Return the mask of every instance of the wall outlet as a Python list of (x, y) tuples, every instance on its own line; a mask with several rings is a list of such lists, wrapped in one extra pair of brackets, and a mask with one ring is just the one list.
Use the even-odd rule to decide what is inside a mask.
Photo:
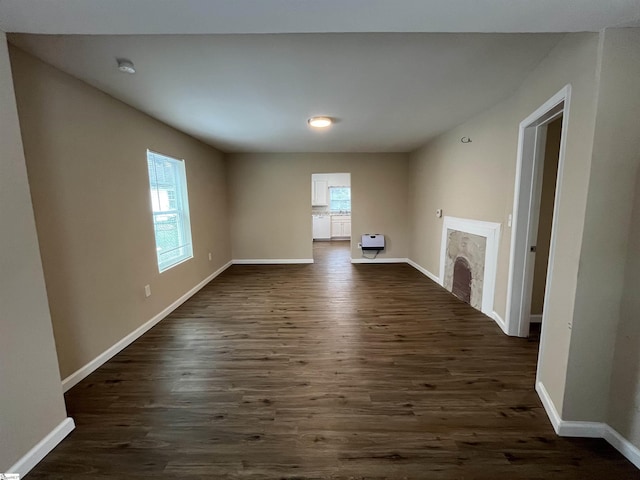
[(441, 218), (442, 216), (442, 209), (437, 209), (436, 212), (436, 216), (437, 218)]
[(209, 251), (208, 256), (209, 261), (212, 261), (212, 253), (210, 252)]
[(358, 242), (358, 248), (362, 249), (360, 248), (362, 248), (362, 243), (360, 242)]
[(145, 297), (149, 297), (151, 296), (151, 292), (150, 285), (145, 285), (144, 288), (145, 293)]

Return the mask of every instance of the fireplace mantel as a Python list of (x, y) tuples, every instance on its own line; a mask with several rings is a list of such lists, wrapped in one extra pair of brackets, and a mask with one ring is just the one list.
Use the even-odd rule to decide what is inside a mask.
[(445, 216), (443, 224), (441, 249), (440, 268), (440, 282), (444, 287), (448, 236), (449, 230), (458, 231), (480, 236), (486, 238), (486, 247), (485, 251), (481, 311), (491, 317), (493, 310), (499, 243), (501, 224), (497, 223), (489, 222)]

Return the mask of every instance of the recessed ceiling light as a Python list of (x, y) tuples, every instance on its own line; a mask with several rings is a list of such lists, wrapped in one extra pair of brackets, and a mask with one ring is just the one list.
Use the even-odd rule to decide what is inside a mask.
[(308, 119), (308, 123), (311, 127), (318, 128), (324, 128), (328, 127), (332, 125), (333, 121), (330, 117), (316, 116), (318, 117), (312, 117)]
[(124, 59), (119, 59), (117, 60), (118, 64), (118, 68), (121, 72), (131, 74), (137, 73), (136, 72), (134, 65), (131, 61)]

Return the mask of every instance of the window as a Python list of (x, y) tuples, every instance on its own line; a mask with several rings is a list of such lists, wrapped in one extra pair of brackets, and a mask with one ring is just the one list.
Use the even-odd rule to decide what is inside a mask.
[(183, 160), (179, 160), (147, 150), (147, 158), (156, 248), (159, 271), (162, 272), (183, 261), (193, 257), (185, 165)]
[(350, 187), (329, 187), (330, 197), (330, 212), (351, 212), (351, 196)]

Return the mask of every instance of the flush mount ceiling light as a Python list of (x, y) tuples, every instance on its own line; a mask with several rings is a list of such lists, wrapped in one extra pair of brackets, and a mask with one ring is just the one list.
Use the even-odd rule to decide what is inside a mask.
[(326, 128), (332, 125), (333, 121), (330, 117), (318, 116), (314, 117), (308, 118), (308, 122), (309, 126), (316, 128)]
[(134, 74), (136, 71), (134, 65), (131, 61), (124, 59), (117, 59), (118, 64), (118, 68), (121, 72), (130, 74)]

